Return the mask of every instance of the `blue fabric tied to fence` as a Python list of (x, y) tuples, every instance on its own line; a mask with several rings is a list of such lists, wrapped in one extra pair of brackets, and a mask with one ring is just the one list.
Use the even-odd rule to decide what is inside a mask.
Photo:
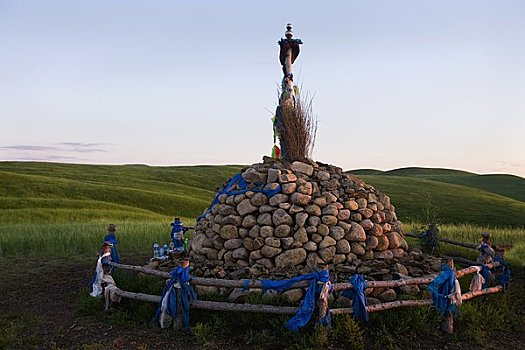
[[(289, 289), (295, 284), (301, 281), (307, 280), (311, 281), (304, 298), (302, 301), (298, 312), (288, 321), (287, 326), (290, 330), (294, 332), (306, 325), (310, 320), (315, 307), (316, 296), (321, 292), (322, 285), (318, 287), (318, 282), (325, 283), (329, 281), (329, 270), (322, 270), (309, 274), (301, 275), (288, 280), (281, 280), (277, 281), (269, 280), (262, 280), (263, 291), (270, 289), (280, 292)], [(326, 325), (330, 323), (330, 313), (328, 309), (327, 315), (321, 322), (321, 324)]]
[[(166, 296), (168, 299), (168, 303), (167, 314), (173, 317), (177, 314), (177, 308), (180, 307), (182, 312), (183, 329), (189, 329), (189, 321), (190, 301), (194, 300), (198, 297), (189, 282), (191, 278), (189, 271), (189, 267), (185, 268), (179, 266), (170, 272), (171, 279), (166, 286), (163, 292), (156, 315), (158, 321), (162, 312), (161, 308), (162, 302)], [(181, 305), (177, 305), (176, 289), (174, 285), (179, 282), (181, 297)]]
[(447, 265), (442, 265), (442, 270), (440, 274), (436, 277), (432, 283), (428, 285), (428, 290), (432, 293), (433, 304), (439, 311), (441, 315), (445, 316), (451, 313), (457, 313), (457, 309), (456, 305), (452, 304), (450, 298), (448, 297), (453, 291), (455, 283), (455, 273), (452, 268)]
[(367, 284), (364, 278), (360, 274), (355, 274), (349, 279), (349, 283), (354, 287), (351, 289), (347, 289), (342, 292), (341, 295), (347, 298), (352, 299), (352, 305), (354, 309), (354, 319), (361, 319), (366, 321), (370, 320), (369, 319), (367, 308), (367, 302), (365, 294), (365, 289), (367, 288)]
[(111, 249), (111, 261), (113, 262), (120, 263), (120, 256), (117, 247), (118, 241), (115, 236), (116, 235), (110, 234), (109, 234), (104, 237), (103, 242), (107, 242), (111, 244), (112, 244)]
[(482, 284), (482, 288), (486, 288), (489, 281), (493, 280), (493, 276), (490, 270), (486, 265), (482, 265), (481, 274), (483, 277), (485, 282)]
[[(247, 187), (250, 183), (243, 179), (241, 173), (238, 173), (230, 180), (223, 190), (219, 191), (214, 198), (208, 209), (196, 219), (197, 222), (203, 218), (209, 213), (211, 209), (215, 204), (219, 203), (219, 196), (223, 194), (236, 195), (245, 193), (249, 191), (254, 192), (258, 192), (263, 193), (270, 197), (280, 192), (280, 185), (276, 188), (272, 190), (265, 190), (264, 187), (268, 184), (264, 183), (255, 183), (256, 187), (248, 189)], [(232, 190), (235, 184), (239, 190)]]
[(497, 276), (496, 280), (498, 284), (503, 286), (505, 290), (508, 289), (510, 280), (510, 269), (506, 262), (505, 262), (503, 258), (497, 256), (494, 260), (495, 262), (499, 262), (503, 268), (503, 273)]

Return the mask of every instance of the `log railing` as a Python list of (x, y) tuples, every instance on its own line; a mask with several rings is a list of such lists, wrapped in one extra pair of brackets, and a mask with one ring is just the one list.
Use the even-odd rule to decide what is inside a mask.
[[(219, 302), (214, 301), (192, 300), (189, 305), (193, 308), (220, 311), (250, 312), (289, 315), (295, 314), (300, 308), (296, 307), (290, 307), (259, 304)], [(230, 280), (210, 278), (193, 277), (190, 283), (194, 285), (233, 288), (262, 288), (262, 280)], [(385, 281), (367, 281), (367, 288), (387, 287), (392, 288), (408, 285), (427, 285), (433, 281), (436, 275), (431, 275), (422, 277)], [(368, 313), (377, 312), (400, 307), (415, 307), (432, 305), (432, 298), (423, 300), (400, 300), (367, 306)], [(142, 273), (167, 279), (171, 277), (169, 273), (144, 267), (122, 264), (111, 262), (110, 265), (119, 269)], [(124, 298), (156, 303), (160, 302), (161, 296), (124, 291), (119, 289), (115, 293)], [(503, 291), (503, 286), (496, 286), (462, 294), (462, 300), (466, 301), (475, 297)], [(469, 267), (456, 271), (456, 279), (479, 271), (479, 266), (469, 266)], [(448, 333), (453, 333), (453, 319), (450, 315), (445, 318), (441, 328)], [(336, 308), (329, 310), (333, 314), (354, 314), (354, 308)], [(334, 291), (339, 291), (354, 288), (350, 283), (333, 283)], [(294, 287), (306, 287), (310, 284), (306, 281), (295, 283)], [(497, 267), (501, 264), (497, 262), (486, 265), (491, 269)]]

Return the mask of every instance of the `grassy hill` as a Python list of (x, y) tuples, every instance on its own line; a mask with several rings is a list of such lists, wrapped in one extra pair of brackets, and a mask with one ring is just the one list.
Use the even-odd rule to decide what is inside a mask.
[[(165, 221), (175, 216), (194, 218), (211, 202), (216, 188), (224, 183), (226, 179), (240, 170), (240, 165), (213, 166), (153, 167), (141, 165), (124, 165), (118, 166), (65, 164), (26, 162), (0, 162), (0, 223), (50, 223), (128, 221)], [(360, 175), (363, 179), (391, 197), (401, 220), (427, 222), (429, 215), (438, 215), (442, 223), (465, 223), (494, 226), (523, 226), (525, 222), (525, 202), (500, 195), (497, 190), (504, 185), (491, 184), (494, 191), (479, 189), (467, 184), (476, 183), (469, 178), (479, 176), (466, 173), (455, 176), (456, 171), (444, 169), (434, 171), (430, 169), (418, 170), (401, 169), (392, 173), (405, 175)], [(444, 181), (437, 181), (432, 177), (464, 177), (467, 185), (448, 183)]]
[(230, 176), (238, 171), (240, 166), (153, 167), (138, 165), (111, 166), (44, 163), (0, 162), (0, 222), (7, 223), (38, 222), (104, 221), (111, 220), (153, 221), (164, 220), (169, 216), (196, 217), (210, 202), (214, 195), (216, 186), (221, 184)]
[(410, 167), (384, 171), (369, 169), (350, 170), (349, 172), (357, 176), (366, 175), (376, 175), (413, 177), (421, 179), (431, 180), (470, 187), (494, 193), (520, 201), (525, 203), (525, 179), (518, 176), (503, 174), (480, 175), (468, 172), (458, 170), (435, 168), (426, 168)]

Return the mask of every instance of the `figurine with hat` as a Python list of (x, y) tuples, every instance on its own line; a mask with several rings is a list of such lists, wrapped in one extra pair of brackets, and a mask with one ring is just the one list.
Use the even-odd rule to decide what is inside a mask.
[(117, 247), (118, 241), (116, 237), (116, 225), (114, 224), (109, 224), (108, 229), (108, 234), (104, 237), (103, 242), (104, 244), (108, 244), (111, 248), (111, 261), (118, 263), (120, 263), (120, 258), (119, 253)]

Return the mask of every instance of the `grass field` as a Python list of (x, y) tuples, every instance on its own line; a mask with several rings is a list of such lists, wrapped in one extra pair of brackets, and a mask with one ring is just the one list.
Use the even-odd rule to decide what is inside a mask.
[[(96, 254), (109, 222), (116, 223), (121, 256), (129, 263), (140, 264), (152, 253), (152, 242), (167, 243), (172, 219), (179, 215), (188, 226), (210, 203), (217, 188), (243, 166), (152, 167), (137, 165), (113, 166), (12, 162), (0, 162), (0, 287), (0, 294), (6, 297), (0, 301), (0, 348), (80, 348), (84, 349), (125, 348), (237, 348), (239, 344), (248, 348), (269, 348), (278, 343), (292, 349), (325, 348), (333, 344), (356, 349), (445, 348), (479, 349), (490, 338), (494, 346), (519, 348), (522, 341), (516, 334), (525, 325), (518, 311), (525, 303), (521, 290), (523, 285), (521, 276), (511, 286), (510, 297), (493, 296), (467, 303), (462, 308), (462, 316), (456, 323), (458, 332), (452, 339), (436, 331), (440, 319), (433, 307), (394, 310), (372, 315), (369, 324), (360, 324), (347, 317), (334, 317), (333, 329), (328, 332), (315, 331), (293, 335), (281, 327), (287, 317), (192, 311), (195, 336), (185, 338), (176, 333), (166, 333), (150, 321), (156, 305), (130, 302), (112, 313), (102, 313), (100, 301), (88, 297), (86, 285), (93, 271)], [(405, 231), (416, 231), (430, 220), (440, 222), (443, 237), (477, 244), (480, 232), (491, 230), (497, 243), (512, 243), (515, 247), (506, 255), (513, 267), (525, 265), (525, 203), (518, 198), (504, 195), (498, 183), (481, 188), (473, 181), (438, 181), (439, 176), (472, 176), (442, 169), (434, 174), (434, 178), (401, 174), (385, 176), (379, 172), (360, 177), (390, 196), (400, 219), (405, 222)], [(161, 280), (121, 273), (117, 275), (118, 285), (125, 289), (159, 294), (163, 285)], [(473, 256), (474, 252), (443, 244), (440, 252), (458, 252)], [(495, 330), (508, 335), (495, 342), (491, 338)], [(485, 317), (490, 317), (492, 329), (484, 329)], [(25, 301), (22, 295), (34, 295), (35, 301)]]

